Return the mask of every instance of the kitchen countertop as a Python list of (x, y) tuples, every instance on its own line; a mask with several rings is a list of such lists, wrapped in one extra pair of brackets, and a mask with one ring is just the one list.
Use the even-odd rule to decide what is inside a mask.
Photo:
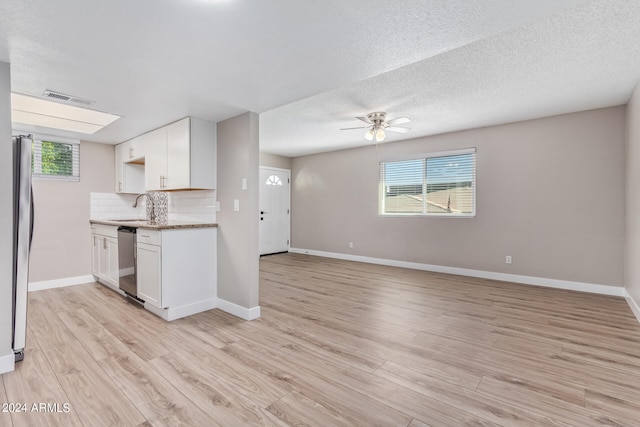
[(145, 220), (140, 219), (122, 220), (118, 219), (114, 220), (99, 219), (91, 219), (89, 223), (116, 226), (125, 226), (146, 229), (153, 229), (157, 230), (170, 229), (174, 229), (197, 228), (218, 227), (218, 223), (197, 223), (181, 221), (171, 221), (161, 224), (152, 224)]

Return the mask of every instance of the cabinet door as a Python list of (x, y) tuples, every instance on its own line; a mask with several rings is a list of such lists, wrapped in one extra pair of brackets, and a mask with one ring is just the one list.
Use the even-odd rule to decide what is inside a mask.
[(167, 171), (167, 136), (166, 128), (161, 128), (146, 134), (146, 149), (145, 172), (145, 186), (147, 191), (165, 190)]
[(139, 298), (150, 304), (162, 309), (161, 300), (161, 247), (159, 246), (142, 243), (137, 243), (137, 293)]
[(92, 274), (97, 277), (99, 277), (100, 271), (99, 262), (100, 264), (100, 245), (99, 238), (96, 234), (92, 234)]
[(128, 141), (127, 161), (131, 161), (131, 160), (140, 158), (145, 156), (146, 142), (145, 140), (146, 134), (139, 136)]
[(109, 273), (109, 258), (108, 241), (106, 237), (102, 236), (97, 236), (97, 240), (99, 255), (98, 276), (103, 280), (107, 278)]
[(167, 126), (167, 160), (166, 189), (183, 189), (191, 187), (190, 176), (191, 178), (190, 149), (190, 119), (186, 118)]
[(119, 271), (118, 248), (118, 244), (117, 239), (111, 238), (105, 238), (109, 261), (108, 266), (108, 270), (106, 280), (116, 286), (120, 285), (119, 284)]
[(116, 192), (120, 193), (125, 191), (125, 185), (124, 164), (128, 157), (128, 150), (129, 144), (127, 142), (115, 145), (115, 164)]

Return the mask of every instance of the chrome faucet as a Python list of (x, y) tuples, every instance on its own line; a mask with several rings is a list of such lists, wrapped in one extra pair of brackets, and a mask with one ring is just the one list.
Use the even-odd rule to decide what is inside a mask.
[(155, 207), (153, 203), (153, 199), (146, 193), (142, 193), (138, 195), (137, 196), (134, 202), (133, 207), (136, 208), (138, 203), (139, 198), (146, 195), (147, 203), (150, 204), (150, 209), (147, 209), (149, 213), (149, 216), (148, 221), (153, 224), (156, 222), (155, 209)]

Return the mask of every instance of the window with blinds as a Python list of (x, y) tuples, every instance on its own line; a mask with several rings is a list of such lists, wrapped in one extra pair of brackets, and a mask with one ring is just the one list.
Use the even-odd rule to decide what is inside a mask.
[(421, 215), (455, 217), (475, 217), (476, 159), (476, 150), (473, 148), (441, 153), (428, 154), (414, 159), (385, 162), (380, 162), (380, 181), (379, 214), (384, 215)]
[(79, 166), (80, 144), (75, 142), (65, 142), (51, 141), (40, 139), (34, 139), (32, 149), (32, 175), (34, 178), (55, 179), (74, 181), (80, 181)]

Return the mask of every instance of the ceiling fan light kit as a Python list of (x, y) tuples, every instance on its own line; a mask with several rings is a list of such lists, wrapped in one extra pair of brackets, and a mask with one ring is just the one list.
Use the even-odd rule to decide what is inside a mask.
[(386, 137), (386, 131), (406, 133), (411, 129), (403, 127), (395, 126), (393, 125), (408, 123), (412, 120), (405, 117), (401, 117), (387, 121), (386, 120), (386, 112), (373, 112), (364, 117), (360, 116), (355, 118), (368, 124), (364, 126), (349, 128), (344, 128), (340, 130), (363, 129), (368, 128), (368, 130), (363, 137), (368, 141), (382, 142)]
[(368, 130), (364, 136), (368, 141), (372, 141), (374, 137), (375, 133), (373, 128), (372, 128)]

